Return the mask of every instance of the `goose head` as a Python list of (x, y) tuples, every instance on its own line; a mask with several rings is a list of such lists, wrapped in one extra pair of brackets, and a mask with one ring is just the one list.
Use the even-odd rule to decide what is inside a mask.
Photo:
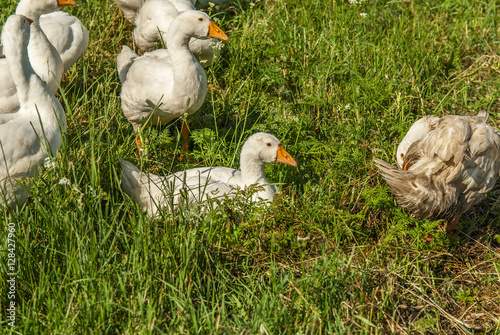
[(181, 31), (188, 36), (200, 39), (216, 38), (221, 40), (228, 41), (228, 37), (226, 35), (214, 22), (208, 15), (202, 12), (194, 10), (189, 10), (180, 13), (175, 19), (169, 28), (168, 35), (173, 35), (177, 31)]
[(60, 8), (68, 6), (77, 5), (73, 0), (21, 0), (18, 5), (16, 10), (16, 14), (21, 14), (26, 16), (31, 19), (35, 19), (41, 15), (46, 14), (57, 11)]
[(440, 118), (433, 116), (425, 116), (417, 121), (412, 125), (403, 139), (399, 145), (397, 149), (397, 163), (401, 169), (403, 165), (404, 158), (410, 146), (414, 143), (422, 139), (431, 131), (436, 127), (437, 122)]
[(247, 169), (252, 170), (252, 165), (256, 171), (258, 169), (262, 170), (264, 165), (268, 163), (279, 162), (297, 167), (298, 165), (276, 137), (270, 134), (259, 132), (249, 137), (243, 146), (241, 154), (241, 161), (240, 163), (243, 175)]

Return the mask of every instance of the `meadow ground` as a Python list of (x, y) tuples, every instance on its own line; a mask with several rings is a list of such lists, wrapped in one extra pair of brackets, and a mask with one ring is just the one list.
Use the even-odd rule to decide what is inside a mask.
[[(212, 14), (229, 37), (213, 67), (206, 71), (211, 90), (192, 124), (191, 163), (179, 161), (179, 121), (164, 127), (148, 129), (150, 157), (141, 159), (134, 144), (135, 135), (121, 111), (115, 59), (123, 44), (132, 45), (131, 27), (111, 0), (80, 0), (80, 6), (66, 10), (80, 18), (90, 31), (90, 43), (86, 56), (65, 75), (59, 96), (68, 116), (68, 131), (59, 153), (37, 179), (25, 207), (1, 213), (2, 249), (6, 250), (7, 221), (16, 223), (16, 256), (19, 266), (16, 285), (17, 312), (16, 329), (7, 326), (7, 252), (1, 252), (0, 311), (2, 333), (84, 334), (89, 333), (132, 334), (162, 333), (287, 334), (469, 334), (500, 333), (500, 187), (461, 218), (457, 232), (449, 237), (442, 230), (443, 223), (413, 219), (397, 205), (371, 161), (374, 156), (394, 163), (396, 146), (412, 123), (423, 115), (460, 114), (488, 110), (493, 125), (500, 121), (499, 3), (495, 1), (444, 0), (426, 1), (370, 1), (268, 0), (237, 1), (226, 10), (213, 9)], [(275, 164), (265, 168), (269, 181), (281, 184), (281, 191), (270, 210), (255, 216), (251, 207), (241, 221), (228, 208), (201, 214), (183, 210), (174, 216), (165, 212), (161, 219), (151, 220), (121, 191), (119, 158), (131, 159), (150, 171), (165, 174), (196, 166), (239, 166), (239, 150), (246, 137), (260, 130), (276, 135), (299, 164), (299, 168)], [(2, 0), (1, 23), (15, 10), (16, 0)]]

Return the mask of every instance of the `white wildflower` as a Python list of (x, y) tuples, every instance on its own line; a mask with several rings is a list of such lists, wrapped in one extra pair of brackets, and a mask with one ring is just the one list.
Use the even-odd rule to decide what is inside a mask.
[(267, 20), (263, 19), (261, 19), (257, 21), (257, 25), (267, 26), (268, 24)]
[(368, 14), (366, 13), (360, 13), (360, 16), (364, 18), (366, 18)]
[(214, 51), (214, 53), (219, 52), (220, 52), (221, 49), (224, 48), (224, 43), (220, 42), (212, 42), (212, 46)]
[(60, 179), (58, 183), (60, 185), (66, 185), (70, 186), (72, 184), (70, 180), (68, 178), (64, 177)]
[(52, 161), (50, 157), (46, 157), (44, 160), (44, 164), (43, 164), (46, 169), (55, 169), (56, 167), (56, 166), (55, 162)]
[(345, 111), (346, 110), (350, 110), (351, 109), (351, 105), (349, 102), (348, 104), (344, 106)]
[(90, 192), (91, 196), (95, 198), (97, 195), (97, 193), (92, 186), (88, 185), (87, 186), (87, 187)]

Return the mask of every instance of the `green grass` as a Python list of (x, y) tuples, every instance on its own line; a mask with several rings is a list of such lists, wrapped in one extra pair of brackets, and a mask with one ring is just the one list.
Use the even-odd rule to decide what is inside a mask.
[[(212, 12), (231, 39), (207, 75), (211, 88), (205, 103), (192, 122), (192, 162), (186, 164), (179, 161), (179, 122), (160, 128), (149, 128), (150, 157), (142, 162), (147, 169), (163, 175), (195, 166), (239, 166), (239, 149), (248, 135), (261, 130), (275, 134), (300, 165), (298, 169), (278, 164), (266, 167), (268, 180), (282, 184), (282, 191), (270, 209), (260, 216), (250, 214), (240, 221), (224, 208), (203, 214), (184, 211), (152, 221), (120, 189), (119, 158), (141, 161), (134, 143), (135, 135), (121, 111), (115, 57), (123, 44), (132, 45), (131, 28), (112, 1), (89, 0), (67, 10), (84, 21), (92, 37), (85, 57), (66, 73), (59, 96), (65, 107), (69, 125), (64, 144), (54, 161), (56, 169), (45, 169), (35, 181), (28, 203), (19, 209), (1, 213), (2, 249), (6, 249), (6, 222), (17, 223), (17, 326), (12, 333), (27, 334), (143, 333), (306, 334), (455, 334), (500, 334), (500, 225), (497, 187), (484, 202), (461, 217), (458, 232), (449, 238), (442, 230), (442, 223), (414, 219), (398, 207), (372, 162), (373, 156), (393, 162), (397, 144), (414, 121), (425, 114), (446, 115), (488, 110), (495, 125), (500, 121), (499, 3), (492, 1), (366, 1), (356, 5), (347, 1), (291, 0), (236, 2), (231, 8)], [(0, 327), (6, 334), (7, 282), (0, 280)], [(0, 23), (14, 11), (17, 1), (4, 0)], [(7, 253), (0, 253), (1, 278), (6, 278)], [(72, 185), (58, 183), (66, 177)]]

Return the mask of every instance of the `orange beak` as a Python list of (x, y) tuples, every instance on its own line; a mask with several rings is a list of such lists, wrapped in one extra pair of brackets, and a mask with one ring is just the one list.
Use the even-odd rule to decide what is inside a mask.
[(225, 41), (229, 41), (229, 40), (225, 33), (215, 24), (213, 20), (210, 20), (210, 22), (208, 34), (207, 36), (221, 40)]
[(76, 5), (76, 3), (72, 0), (57, 0), (57, 6), (59, 7), (63, 7)]
[(297, 167), (298, 165), (288, 152), (284, 149), (282, 145), (280, 144), (278, 147), (277, 156), (276, 161), (282, 163), (287, 164), (292, 166)]

